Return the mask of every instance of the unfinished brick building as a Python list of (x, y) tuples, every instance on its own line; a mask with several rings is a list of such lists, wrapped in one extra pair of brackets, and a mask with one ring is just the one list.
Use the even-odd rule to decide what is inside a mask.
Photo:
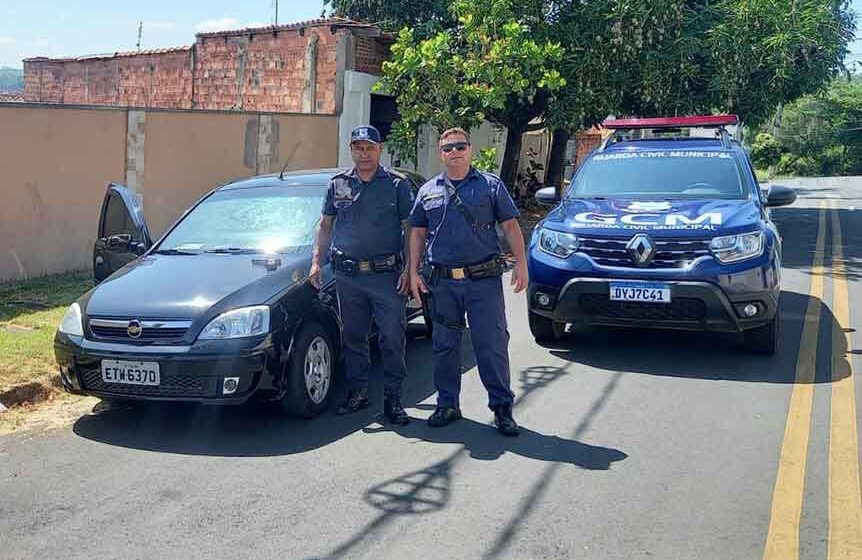
[(198, 109), (339, 114), (345, 70), (379, 75), (382, 62), (387, 57), (392, 38), (373, 25), (339, 18), (328, 18), (285, 25), (198, 34), (194, 45), (160, 50), (128, 52), (72, 58), (31, 58), (24, 61), (25, 85), (24, 100), (33, 102), (161, 108)]

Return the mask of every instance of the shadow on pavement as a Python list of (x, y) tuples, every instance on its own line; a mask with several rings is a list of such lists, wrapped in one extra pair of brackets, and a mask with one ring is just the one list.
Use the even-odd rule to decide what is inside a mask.
[[(382, 376), (375, 351), (375, 356), (370, 391), (372, 406), (354, 415), (336, 416), (333, 411), (344, 390), (340, 379), (336, 380), (328, 411), (313, 420), (290, 419), (282, 415), (272, 405), (216, 406), (203, 406), (173, 403), (136, 404), (132, 406), (97, 405), (93, 413), (78, 419), (73, 426), (74, 433), (88, 439), (118, 446), (152, 451), (196, 455), (231, 456), (270, 456), (296, 454), (319, 448), (349, 435), (376, 421), (382, 406)], [(406, 357), (408, 373), (402, 396), (405, 407), (409, 409), (435, 393), (432, 376), (430, 340), (421, 336), (422, 326), (410, 324), (409, 328)], [(469, 336), (464, 336), (462, 362), (464, 372), (475, 366)]]

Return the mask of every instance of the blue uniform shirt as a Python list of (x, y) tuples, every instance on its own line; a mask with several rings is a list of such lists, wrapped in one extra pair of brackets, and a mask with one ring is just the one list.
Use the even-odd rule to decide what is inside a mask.
[[(428, 229), (426, 248), (428, 260), (432, 263), (445, 266), (460, 266), (476, 264), (487, 260), (501, 253), (495, 227), (475, 227), (454, 204), (450, 204), (447, 186), (452, 187), (451, 181), (442, 173), (421, 187), (410, 215), (410, 226)], [(480, 172), (472, 168), (455, 190), (463, 204), (478, 224), (497, 224), (517, 217), (519, 213), (505, 185), (500, 178), (492, 174)]]
[(401, 222), (408, 218), (413, 202), (413, 194), (410, 180), (405, 176), (380, 165), (375, 176), (368, 184), (362, 181), (354, 168), (334, 176), (331, 180), (324, 203), (323, 214), (336, 217), (331, 245), (351, 258), (361, 260), (402, 252), (404, 243)]

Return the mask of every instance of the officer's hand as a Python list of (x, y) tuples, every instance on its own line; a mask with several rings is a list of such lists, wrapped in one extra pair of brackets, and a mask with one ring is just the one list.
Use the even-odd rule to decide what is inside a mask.
[(397, 289), (399, 294), (404, 295), (408, 294), (411, 290), (411, 286), (410, 277), (409, 273), (405, 269), (399, 276), (397, 285)]
[(511, 279), (511, 283), (514, 287), (514, 292), (518, 293), (526, 289), (529, 281), (529, 276), (526, 264), (516, 262)]
[(321, 280), (322, 272), (321, 268), (317, 262), (313, 261), (310, 268), (309, 275), (309, 281), (311, 285), (315, 288), (319, 290), (321, 286)]
[(422, 278), (417, 272), (410, 272), (410, 288), (413, 295), (417, 300), (421, 300), (421, 295), (427, 293), (429, 291)]

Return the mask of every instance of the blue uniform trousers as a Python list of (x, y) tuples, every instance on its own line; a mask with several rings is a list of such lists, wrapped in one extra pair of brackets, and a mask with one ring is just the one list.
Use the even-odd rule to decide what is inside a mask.
[(514, 395), (510, 388), (508, 349), (509, 334), (507, 328), (502, 281), (500, 276), (475, 280), (439, 279), (436, 284), (429, 286), (434, 326), (432, 338), (434, 379), (438, 395), (438, 406), (459, 407), (459, 397), (461, 385), (461, 341), (465, 313), (471, 329), (471, 338), (481, 380), (487, 391), (489, 407), (513, 403)]
[(346, 373), (349, 389), (355, 390), (368, 388), (371, 364), (368, 339), (373, 315), (379, 333), (378, 344), (380, 349), (384, 374), (384, 396), (400, 397), (402, 382), (406, 375), (405, 357), (406, 327), (406, 298), (397, 292), (397, 281), (399, 274), (394, 272), (362, 274), (352, 276), (336, 271), (336, 286), (342, 323)]

